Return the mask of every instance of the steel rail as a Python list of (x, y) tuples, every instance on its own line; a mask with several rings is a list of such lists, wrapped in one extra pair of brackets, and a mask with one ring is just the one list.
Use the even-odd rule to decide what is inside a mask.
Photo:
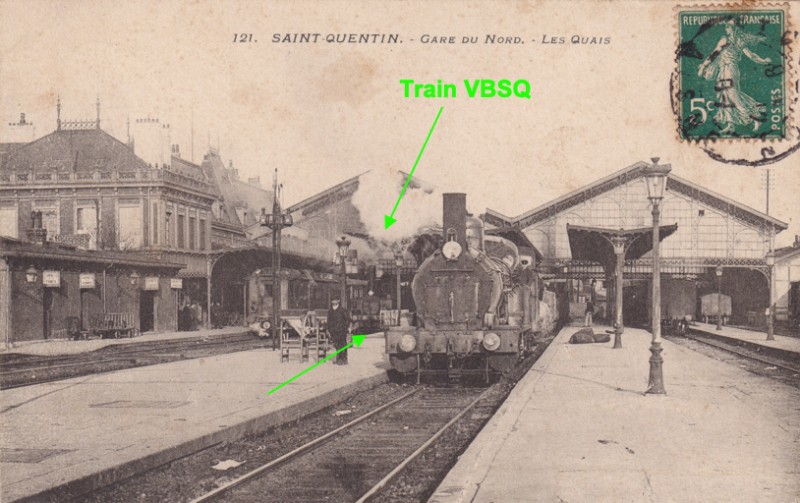
[(488, 388), (474, 400), (457, 415), (441, 428), (430, 438), (397, 466), (374, 486), (357, 500), (356, 503), (364, 503), (380, 491), (404, 469), (407, 465), (413, 461), (465, 414), (471, 410), (487, 393)]
[[(92, 375), (145, 366), (197, 358), (185, 357), (186, 352), (213, 349), (225, 343), (225, 347), (235, 349), (237, 344), (248, 346), (256, 342), (249, 339), (242, 339), (231, 341), (220, 340), (200, 341), (182, 344), (172, 344), (161, 346), (151, 346), (144, 348), (125, 348), (110, 354), (94, 353), (81, 353), (54, 360), (36, 360), (29, 366), (22, 362), (5, 365), (0, 364), (0, 380), (11, 380), (20, 375), (41, 372), (56, 372), (60, 370), (74, 369), (118, 363), (125, 363), (121, 368), (102, 369), (86, 373), (77, 372), (73, 375), (55, 375), (51, 377), (31, 379), (23, 382), (12, 384), (0, 383), (0, 389), (10, 389), (59, 381), (88, 375)], [(231, 351), (223, 354), (229, 354), (236, 351)], [(264, 341), (257, 341), (259, 345)], [(249, 349), (257, 349), (257, 346)], [(166, 361), (154, 361), (160, 359)], [(161, 352), (167, 350), (171, 352)]]
[(323, 443), (329, 439), (350, 428), (358, 424), (389, 407), (398, 403), (423, 390), (425, 388), (418, 388), (371, 411), (326, 434), (315, 439), (279, 457), (201, 496), (190, 501), (190, 503), (199, 503), (208, 501), (224, 493), (262, 473), (290, 459)]
[(800, 368), (787, 366), (788, 362), (782, 362), (774, 358), (765, 358), (758, 355), (755, 351), (743, 350), (735, 346), (711, 339), (702, 338), (686, 333), (683, 336), (694, 341), (702, 343), (715, 348), (723, 350), (742, 357), (757, 361), (761, 363), (777, 367), (793, 373), (800, 373)]

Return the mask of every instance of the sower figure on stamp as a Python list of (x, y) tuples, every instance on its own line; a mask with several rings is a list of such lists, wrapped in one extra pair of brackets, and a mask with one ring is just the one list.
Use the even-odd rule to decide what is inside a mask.
[[(350, 317), (344, 308), (340, 307), (340, 303), (338, 299), (331, 300), (331, 307), (328, 312), (327, 317), (328, 330), (333, 344), (337, 351), (347, 345), (347, 334), (350, 324)], [(338, 365), (346, 365), (348, 362), (347, 349), (337, 354), (336, 359), (334, 363)]]
[(743, 55), (758, 64), (765, 65), (771, 62), (770, 57), (763, 58), (751, 51), (751, 46), (765, 42), (764, 36), (745, 32), (732, 20), (725, 23), (725, 35), (719, 41), (716, 47), (701, 64), (698, 70), (698, 75), (715, 83), (718, 110), (714, 118), (715, 123), (722, 128), (721, 133), (733, 132), (735, 125), (748, 126), (753, 123), (753, 130), (757, 131), (766, 114), (766, 105), (758, 102), (741, 89), (740, 76), (740, 63)]

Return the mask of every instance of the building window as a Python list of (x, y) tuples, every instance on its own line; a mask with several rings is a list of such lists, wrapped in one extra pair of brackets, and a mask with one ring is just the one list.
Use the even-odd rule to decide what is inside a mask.
[(166, 215), (165, 222), (165, 244), (168, 248), (171, 244), (171, 217), (172, 215), (170, 211), (167, 211), (165, 215)]
[(119, 211), (118, 215), (119, 221), (119, 249), (125, 250), (141, 248), (143, 243), (143, 230), (144, 226), (143, 207), (139, 204), (124, 203), (119, 205)]
[(206, 250), (206, 220), (201, 218), (199, 221), (199, 250)]
[(58, 201), (36, 201), (33, 206), (33, 211), (42, 211), (42, 227), (47, 229), (47, 236), (46, 238), (48, 241), (53, 240), (60, 234), (60, 227), (59, 208)]
[(180, 250), (185, 248), (185, 215), (178, 215), (177, 220), (177, 246)]
[(18, 238), (18, 214), (16, 205), (11, 204), (5, 205), (0, 202), (0, 235), (13, 238)]
[(194, 217), (189, 217), (189, 226), (188, 230), (189, 238), (189, 248), (193, 250), (196, 249), (196, 225), (197, 219)]
[(93, 201), (78, 201), (76, 206), (75, 221), (75, 234), (89, 235), (89, 249), (95, 249), (98, 227), (98, 212), (96, 203)]
[(158, 202), (153, 202), (152, 207), (152, 214), (153, 212), (152, 221), (152, 244), (157, 245), (159, 241), (158, 228), (159, 215), (158, 206)]

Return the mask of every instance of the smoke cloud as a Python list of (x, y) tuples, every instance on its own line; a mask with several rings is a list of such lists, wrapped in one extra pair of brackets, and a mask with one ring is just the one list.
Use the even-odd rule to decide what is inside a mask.
[(441, 228), (442, 216), (442, 192), (429, 184), (412, 179), (393, 217), (398, 221), (388, 229), (384, 229), (384, 215), (390, 215), (408, 176), (396, 170), (385, 169), (368, 172), (359, 178), (359, 187), (352, 197), (352, 203), (358, 210), (369, 235), (390, 248), (394, 248), (402, 243), (407, 243), (421, 232), (434, 228)]

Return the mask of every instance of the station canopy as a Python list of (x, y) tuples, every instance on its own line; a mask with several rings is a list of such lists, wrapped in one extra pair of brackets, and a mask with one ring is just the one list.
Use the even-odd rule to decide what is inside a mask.
[[(612, 241), (612, 237), (621, 237), (625, 239), (625, 260), (634, 260), (640, 258), (653, 248), (653, 228), (649, 227), (626, 230), (622, 229), (617, 230), (595, 227), (578, 226), (567, 224), (567, 229), (573, 260), (579, 260), (592, 261), (600, 264), (605, 268), (615, 268), (616, 258)], [(678, 227), (677, 223), (659, 227), (659, 235), (661, 241), (675, 232)]]

